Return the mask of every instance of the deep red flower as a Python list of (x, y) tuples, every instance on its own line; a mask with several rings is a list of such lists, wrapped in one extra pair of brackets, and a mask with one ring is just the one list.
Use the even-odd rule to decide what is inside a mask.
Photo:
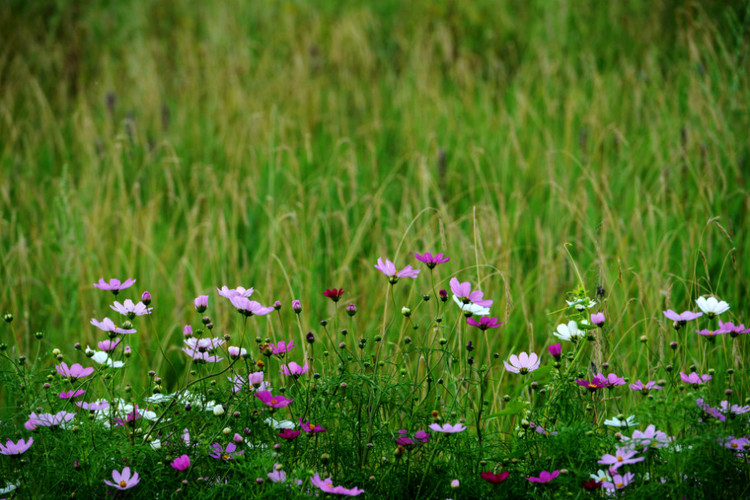
[(489, 471), (481, 472), (480, 475), (484, 480), (493, 484), (499, 484), (505, 481), (509, 477), (510, 473), (509, 471), (503, 471), (499, 473), (495, 474)]
[(330, 298), (332, 301), (337, 302), (341, 297), (344, 293), (344, 290), (341, 288), (337, 289), (336, 288), (332, 289), (328, 289), (324, 292), (324, 296)]
[(590, 480), (581, 482), (581, 486), (585, 489), (589, 491), (593, 491), (602, 488), (602, 483), (603, 482), (592, 479)]

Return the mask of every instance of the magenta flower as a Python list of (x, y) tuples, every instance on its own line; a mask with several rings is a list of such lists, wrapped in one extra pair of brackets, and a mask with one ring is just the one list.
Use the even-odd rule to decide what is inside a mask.
[(603, 488), (610, 490), (618, 490), (623, 488), (631, 483), (635, 475), (631, 472), (629, 472), (621, 476), (617, 474), (612, 477), (612, 481), (604, 481), (601, 483)]
[[(607, 378), (607, 382), (609, 387), (617, 386), (621, 385), (625, 385), (625, 381), (623, 377), (620, 377), (613, 373), (609, 373), (606, 378)], [(601, 375), (603, 378), (603, 374), (598, 374)]]
[(657, 385), (656, 381), (649, 381), (644, 385), (639, 379), (634, 383), (629, 385), (629, 388), (633, 390), (642, 391), (645, 395), (651, 390), (662, 390), (664, 387)]
[(616, 451), (615, 455), (607, 454), (603, 455), (601, 459), (597, 463), (611, 466), (611, 469), (615, 470), (623, 465), (636, 463), (645, 460), (645, 457), (640, 457), (634, 458), (638, 451), (626, 448), (621, 448)]
[(222, 289), (217, 288), (218, 294), (226, 298), (231, 299), (233, 296), (238, 295), (243, 297), (248, 298), (254, 293), (254, 289), (252, 287), (247, 289), (241, 286), (239, 286), (233, 289), (230, 289), (226, 286), (222, 286)]
[(494, 300), (487, 300), (483, 299), (483, 292), (478, 290), (472, 291), (470, 282), (460, 282), (454, 277), (449, 282), (451, 290), (456, 298), (465, 304), (470, 302), (479, 306), (490, 308), (492, 305)]
[(727, 322), (725, 323), (719, 320), (719, 330), (715, 333), (729, 333), (731, 337), (736, 337), (741, 334), (744, 334), (750, 332), (750, 328), (745, 330), (745, 324), (735, 325), (731, 322)]
[(113, 340), (106, 340), (98, 342), (97, 344), (100, 349), (105, 352), (111, 352), (118, 346), (120, 342), (120, 338), (116, 338)]
[(111, 279), (108, 283), (102, 278), (100, 278), (99, 282), (92, 285), (102, 290), (110, 291), (116, 296), (120, 291), (128, 288), (132, 286), (136, 281), (135, 279), (128, 279), (124, 282), (120, 282), (120, 280), (116, 279)]
[(312, 424), (308, 421), (303, 422), (300, 416), (299, 422), (302, 429), (307, 433), (323, 433), (328, 431), (324, 428), (323, 428), (318, 424)]
[(290, 441), (295, 439), (300, 435), (301, 431), (288, 429), (284, 429), (277, 435), (280, 437), (285, 440)]
[(344, 290), (341, 288), (338, 289), (334, 288), (332, 289), (328, 289), (324, 292), (324, 296), (329, 298), (334, 302), (338, 302), (344, 293)]
[(576, 379), (577, 384), (587, 388), (589, 391), (594, 392), (597, 390), (608, 386), (609, 384), (608, 380), (601, 374), (598, 374), (590, 381), (580, 379)]
[(552, 471), (554, 472), (542, 471), (538, 477), (531, 477), (525, 478), (529, 481), (535, 483), (547, 483), (553, 480), (558, 477), (560, 473), (559, 470)]
[(559, 343), (555, 343), (557, 344), (550, 345), (548, 348), (549, 353), (553, 356), (555, 360), (560, 360), (562, 352), (561, 344)]
[(423, 443), (427, 443), (429, 441), (430, 435), (430, 434), (422, 430), (419, 430), (415, 432), (414, 436), (416, 440)]
[(110, 307), (117, 312), (132, 319), (137, 316), (139, 316), (151, 314), (153, 308), (148, 308), (142, 301), (136, 304), (130, 299), (126, 299), (122, 304), (116, 300)]
[(131, 472), (129, 467), (125, 467), (121, 473), (116, 470), (112, 470), (112, 476), (114, 483), (104, 479), (105, 484), (116, 488), (119, 490), (126, 490), (138, 484), (140, 480), (138, 473), (134, 472), (131, 478)]
[(255, 315), (261, 316), (266, 315), (273, 311), (274, 307), (270, 307), (263, 306), (256, 301), (252, 301), (241, 295), (234, 295), (230, 297), (231, 304), (237, 309), (239, 313), (247, 317)]
[(522, 352), (519, 356), (511, 355), (509, 359), (510, 363), (504, 361), (504, 364), (507, 371), (524, 375), (539, 368), (540, 364), (540, 360), (536, 354), (534, 353), (527, 354), (526, 352)]
[(281, 355), (291, 350), (295, 345), (294, 340), (290, 340), (289, 342), (281, 341), (276, 344), (269, 344), (273, 354)]
[(255, 396), (265, 404), (272, 408), (282, 408), (288, 406), (293, 400), (280, 395), (273, 396), (270, 391), (256, 391)]
[(604, 313), (599, 312), (601, 313), (595, 313), (590, 315), (590, 317), (591, 323), (597, 326), (600, 326), (604, 324), (606, 320)]
[(490, 471), (486, 471), (480, 473), (481, 478), (488, 482), (492, 484), (499, 484), (505, 481), (509, 477), (510, 473), (509, 471), (503, 471), (499, 473), (495, 474)]
[(194, 299), (194, 307), (198, 313), (203, 313), (207, 309), (208, 303), (208, 299), (209, 299), (208, 295), (200, 295)]
[(684, 372), (680, 372), (681, 378), (683, 382), (688, 383), (694, 386), (700, 385), (707, 382), (712, 379), (712, 376), (707, 374), (702, 375), (692, 372), (687, 376)]
[(317, 472), (310, 482), (325, 493), (349, 496), (357, 496), (366, 491), (356, 487), (349, 489), (345, 488), (342, 486), (334, 486), (331, 478), (330, 477), (324, 480), (320, 478), (319, 474)]
[(184, 454), (179, 457), (175, 458), (170, 464), (171, 467), (178, 471), (183, 471), (189, 468), (191, 464), (189, 456)]
[(463, 424), (459, 423), (453, 425), (449, 424), (445, 424), (441, 425), (436, 423), (433, 423), (428, 427), (432, 430), (436, 432), (449, 434), (463, 432), (467, 428)]
[(444, 253), (438, 253), (433, 256), (430, 252), (425, 252), (423, 256), (418, 253), (414, 254), (416, 259), (426, 264), (429, 269), (433, 269), (439, 264), (444, 263), (450, 261), (450, 257), (444, 257)]
[(478, 328), (483, 331), (493, 328), (497, 328), (504, 323), (498, 321), (498, 318), (482, 316), (478, 322), (472, 317), (467, 318), (467, 324), (474, 326)]
[(136, 329), (128, 329), (120, 328), (116, 327), (113, 321), (106, 316), (101, 322), (95, 319), (91, 319), (90, 324), (98, 328), (103, 331), (108, 332), (113, 332), (121, 334), (131, 334), (136, 333)]
[(87, 391), (80, 389), (76, 390), (64, 391), (58, 395), (62, 399), (73, 399), (82, 395)]
[(295, 362), (291, 362), (287, 365), (281, 365), (280, 373), (281, 373), (287, 376), (291, 376), (296, 378), (307, 372), (309, 368), (307, 361), (302, 367)]
[(681, 325), (685, 325), (689, 321), (695, 320), (703, 315), (703, 312), (697, 313), (686, 311), (679, 314), (669, 308), (668, 310), (663, 312), (663, 313), (666, 318), (678, 323)]
[(400, 278), (409, 278), (416, 279), (421, 270), (414, 270), (411, 265), (408, 265), (401, 270), (397, 272), (394, 263), (387, 259), (383, 262), (382, 258), (378, 258), (377, 264), (374, 267), (390, 278), (390, 283), (395, 283)]
[(78, 362), (69, 367), (64, 361), (60, 365), (56, 365), (56, 370), (58, 374), (64, 377), (68, 377), (74, 380), (77, 379), (84, 378), (90, 375), (95, 371), (93, 367), (84, 368)]
[(18, 455), (22, 454), (28, 450), (33, 443), (33, 438), (29, 438), (27, 442), (22, 439), (15, 443), (8, 439), (5, 445), (0, 444), (0, 454), (7, 455)]
[(302, 306), (300, 301), (298, 300), (293, 300), (292, 303), (292, 308), (295, 313), (299, 314), (302, 310)]
[(150, 304), (152, 300), (152, 297), (149, 291), (144, 291), (141, 296), (141, 300), (145, 306), (151, 305)]
[(213, 443), (209, 448), (213, 451), (209, 456), (212, 458), (224, 460), (229, 460), (233, 458), (237, 455), (241, 455), (245, 452), (241, 451), (236, 451), (236, 444), (230, 441), (224, 449), (220, 443)]

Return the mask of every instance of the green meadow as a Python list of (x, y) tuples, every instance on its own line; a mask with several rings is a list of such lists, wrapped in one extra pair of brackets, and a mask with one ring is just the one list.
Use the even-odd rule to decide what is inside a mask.
[[(344, 288), (343, 304), (356, 303), (361, 332), (374, 332), (405, 305), (415, 309), (431, 290), (425, 271), (413, 286), (398, 286), (386, 302), (387, 281), (373, 266), (379, 256), (418, 267), (413, 252), (445, 252), (451, 264), (435, 269), (436, 289), (447, 288), (450, 277), (472, 282), (496, 301), (492, 311), (505, 325), (487, 334), (485, 352), (542, 351), (562, 318), (567, 293), (582, 284), (591, 297), (602, 286), (610, 331), (607, 348), (597, 360), (628, 376), (661, 366), (670, 341), (700, 346), (690, 327), (675, 334), (661, 311), (695, 309), (694, 299), (711, 293), (731, 303), (730, 318), (740, 320), (748, 299), (749, 128), (748, 31), (750, 12), (747, 2), (623, 1), (433, 2), (429, 1), (103, 2), (10, 0), (0, 6), (0, 310), (14, 314), (14, 330), (21, 354), (58, 348), (72, 360), (74, 342), (94, 346), (98, 333), (88, 321), (108, 315), (110, 297), (91, 286), (100, 278), (138, 279), (128, 298), (150, 290), (155, 312), (133, 338), (135, 364), (127, 376), (142, 381), (157, 367), (171, 388), (188, 364), (181, 350), (182, 325), (195, 320), (192, 298), (208, 293), (216, 334), (235, 333), (240, 319), (214, 287), (254, 286), (260, 303), (303, 301), (299, 325), (275, 314), (255, 319), (249, 336), (302, 339), (334, 312), (323, 293), (326, 288)], [(698, 347), (680, 354), (686, 365), (701, 359)], [(6, 327), (0, 341), (14, 343)]]

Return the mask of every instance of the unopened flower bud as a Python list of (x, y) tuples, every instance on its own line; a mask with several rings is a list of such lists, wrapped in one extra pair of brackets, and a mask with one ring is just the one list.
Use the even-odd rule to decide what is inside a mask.
[(293, 300), (292, 303), (292, 307), (293, 311), (297, 314), (300, 314), (302, 310), (302, 306), (300, 301), (298, 300)]
[(424, 296), (423, 294), (423, 300), (426, 302), (430, 300), (431, 296), (429, 294), (425, 294)]
[(152, 300), (152, 297), (149, 291), (144, 291), (142, 295), (141, 300), (145, 306), (151, 305), (150, 304)]
[(8, 323), (11, 323), (13, 320), (14, 319), (13, 314), (9, 313), (7, 313), (3, 315), (3, 320)]
[(458, 479), (455, 479), (451, 481), (451, 488), (455, 489), (459, 487), (460, 485), (460, 483)]
[(670, 343), (670, 347), (672, 350), (676, 350), (678, 347), (678, 343), (674, 341)]
[(315, 335), (312, 333), (314, 332), (308, 332), (306, 335), (306, 339), (308, 343), (313, 344), (315, 341)]
[(58, 361), (62, 361), (64, 358), (65, 357), (61, 354), (58, 354), (56, 357), (56, 358)]
[(222, 431), (222, 432), (224, 435), (228, 435), (232, 432), (230, 427), (225, 427)]
[(44, 389), (49, 389), (51, 386), (51, 384), (49, 383), (44, 383), (43, 385)]
[(407, 318), (411, 316), (411, 309), (405, 306), (401, 309), (402, 316), (407, 317)]
[(216, 416), (220, 416), (224, 414), (226, 412), (225, 411), (222, 405), (217, 405), (213, 407), (213, 414)]
[(439, 292), (440, 301), (445, 302), (448, 300), (448, 295), (446, 290), (442, 289)]
[(356, 314), (357, 310), (357, 309), (356, 305), (352, 304), (350, 304), (346, 306), (346, 311), (349, 316), (352, 317)]
[(640, 340), (642, 343), (646, 343), (648, 341), (648, 337), (646, 335), (642, 335), (640, 338)]
[(41, 340), (44, 336), (44, 333), (40, 331), (36, 331), (34, 335), (37, 340)]
[(673, 366), (672, 365), (668, 365), (665, 367), (665, 371), (670, 372), (672, 372), (673, 368)]
[(442, 346), (446, 345), (447, 344), (447, 340), (444, 338), (440, 338), (439, 340), (439, 344)]
[(124, 351), (124, 356), (126, 357), (130, 357), (132, 353), (131, 347), (129, 346), (125, 346)]
[(321, 459), (321, 463), (324, 465), (328, 464), (328, 463), (330, 459), (330, 455), (326, 453), (323, 453), (320, 458)]
[(474, 349), (472, 341), (469, 341), (466, 346), (467, 351), (470, 352), (474, 350)]
[(184, 337), (188, 338), (193, 336), (193, 330), (191, 325), (185, 325), (183, 329), (183, 333)]
[(320, 321), (320, 325), (323, 327), (326, 327), (328, 323), (326, 319)]

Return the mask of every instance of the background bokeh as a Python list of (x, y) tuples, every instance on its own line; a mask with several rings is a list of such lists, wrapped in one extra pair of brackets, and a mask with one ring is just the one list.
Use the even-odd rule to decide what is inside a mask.
[[(237, 319), (227, 301), (215, 295), (214, 286), (254, 286), (261, 302), (303, 300), (302, 327), (274, 316), (253, 323), (258, 335), (297, 338), (330, 315), (332, 306), (321, 294), (326, 287), (344, 287), (346, 303), (357, 303), (362, 329), (375, 328), (382, 318), (387, 282), (372, 266), (380, 255), (416, 267), (413, 251), (444, 251), (453, 260), (437, 270), (440, 288), (453, 276), (480, 283), (506, 327), (488, 337), (489, 350), (543, 349), (560, 317), (565, 293), (579, 284), (566, 244), (590, 292), (599, 284), (608, 292), (605, 308), (615, 334), (614, 369), (630, 374), (650, 356), (651, 368), (674, 335), (660, 312), (665, 308), (688, 309), (697, 295), (713, 293), (731, 302), (735, 314), (746, 312), (749, 154), (748, 2), (663, 0), (490, 2), (304, 1), (10, 1), (0, 4), (0, 307), (13, 314), (22, 351), (34, 351), (33, 331), (45, 331), (46, 345), (73, 355), (72, 343), (92, 344), (99, 336), (88, 320), (109, 315), (110, 296), (92, 287), (100, 277), (137, 278), (136, 286), (123, 296), (135, 298), (146, 288), (154, 295), (155, 315), (134, 338), (139, 377), (156, 364), (161, 341), (175, 368), (165, 376), (171, 385), (186, 357), (179, 350), (182, 325), (196, 321), (192, 297), (211, 292), (210, 311), (219, 332), (233, 331)], [(418, 281), (396, 286), (396, 304), (415, 306), (430, 287), (424, 274)]]

